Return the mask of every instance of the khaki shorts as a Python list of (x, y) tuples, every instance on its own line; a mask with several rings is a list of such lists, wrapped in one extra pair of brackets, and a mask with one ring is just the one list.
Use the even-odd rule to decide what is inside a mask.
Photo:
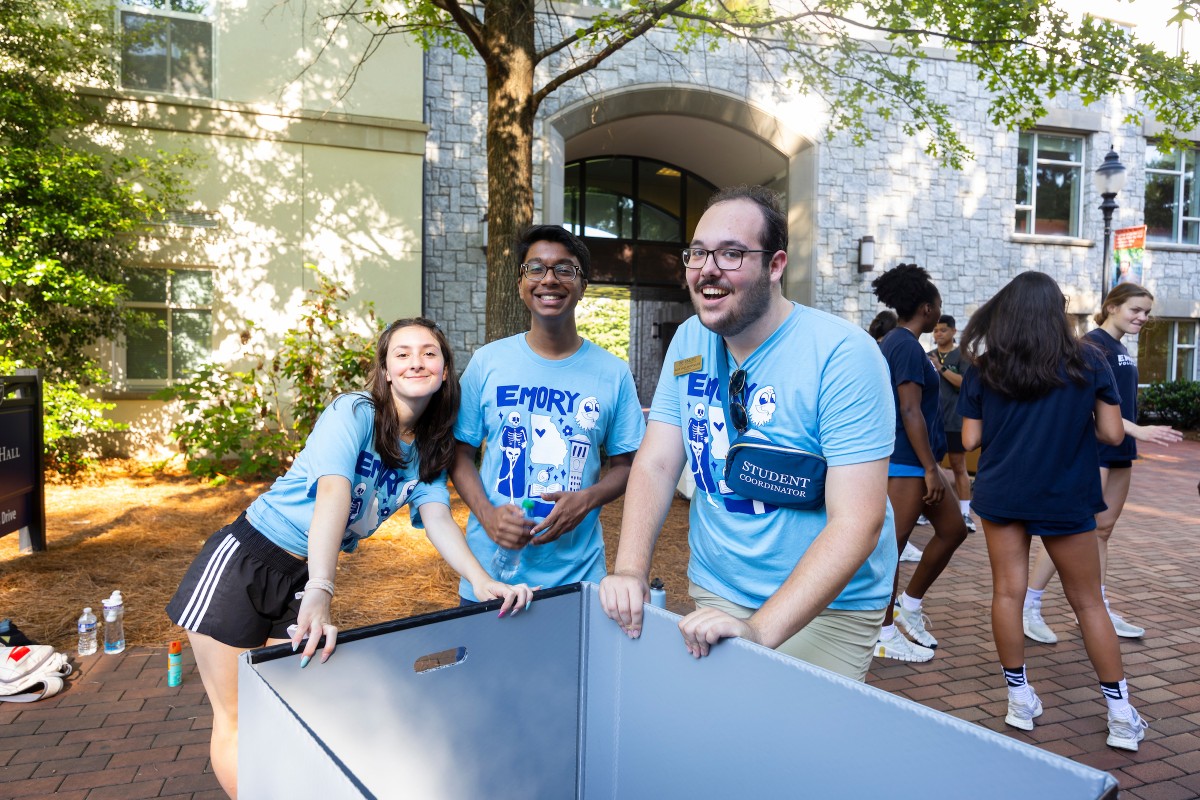
[[(861, 682), (865, 680), (879, 635), (886, 609), (859, 611), (825, 609), (801, 630), (775, 649), (780, 652)], [(757, 610), (732, 603), (689, 581), (689, 594), (699, 607), (715, 608), (739, 619), (749, 618)]]

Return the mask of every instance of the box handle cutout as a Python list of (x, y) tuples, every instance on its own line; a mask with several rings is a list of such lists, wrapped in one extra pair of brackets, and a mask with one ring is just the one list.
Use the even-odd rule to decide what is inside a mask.
[(463, 662), (467, 656), (467, 651), (465, 647), (457, 647), (419, 657), (414, 663), (414, 671), (419, 674), (457, 665)]

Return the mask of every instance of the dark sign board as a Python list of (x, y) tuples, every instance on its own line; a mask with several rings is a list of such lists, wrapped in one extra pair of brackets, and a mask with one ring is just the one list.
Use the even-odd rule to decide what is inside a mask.
[(40, 378), (36, 375), (0, 376), (0, 536), (17, 531), (21, 538), (21, 551), (45, 550), (42, 402)]

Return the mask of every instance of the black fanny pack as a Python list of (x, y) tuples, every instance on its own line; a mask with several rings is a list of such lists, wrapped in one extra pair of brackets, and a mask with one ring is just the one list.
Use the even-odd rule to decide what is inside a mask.
[(744, 374), (737, 393), (731, 392), (723, 338), (721, 351), (718, 355), (718, 370), (728, 417), (739, 434), (731, 443), (725, 459), (724, 476), (727, 487), (741, 497), (787, 508), (817, 510), (824, 507), (827, 463), (823, 456), (798, 448), (776, 444), (760, 431), (749, 427), (743, 402), (733, 398), (744, 390)]

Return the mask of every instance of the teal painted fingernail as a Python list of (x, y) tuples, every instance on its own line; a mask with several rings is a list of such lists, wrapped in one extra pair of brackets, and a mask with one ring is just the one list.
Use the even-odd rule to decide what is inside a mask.
[(301, 660), (300, 665), (302, 669), (307, 666), (310, 661), (310, 656), (304, 655)]
[(525, 605), (525, 610), (529, 610), (532, 600), (532, 596), (527, 602)]

